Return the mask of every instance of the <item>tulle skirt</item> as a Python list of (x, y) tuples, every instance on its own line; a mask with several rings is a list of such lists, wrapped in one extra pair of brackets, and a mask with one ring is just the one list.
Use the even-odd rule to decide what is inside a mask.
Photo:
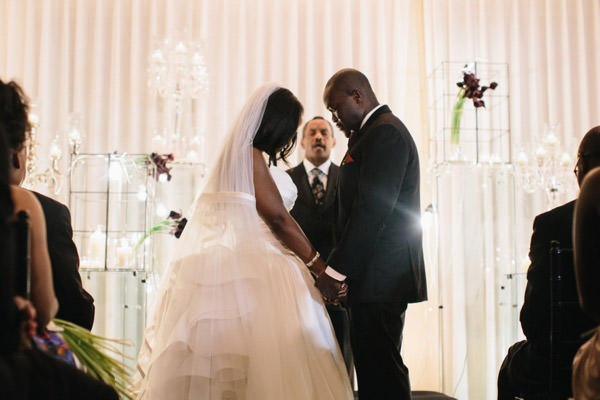
[[(241, 230), (232, 225), (211, 238), (204, 236), (196, 246), (171, 264), (153, 314), (148, 323), (138, 361), (135, 388), (137, 399), (300, 400), (336, 400), (353, 398), (348, 376), (323, 301), (306, 266), (285, 248), (261, 222), (259, 228), (253, 231), (251, 237), (240, 237)], [(191, 220), (186, 229), (194, 230)]]

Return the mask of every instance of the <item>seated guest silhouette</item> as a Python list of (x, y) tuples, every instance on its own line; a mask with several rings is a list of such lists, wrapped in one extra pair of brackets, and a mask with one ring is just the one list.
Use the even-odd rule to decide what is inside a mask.
[[(550, 257), (551, 241), (557, 240), (562, 248), (572, 248), (572, 231), (575, 200), (537, 216), (534, 221), (529, 255), (531, 263), (527, 273), (527, 284), (523, 306), (520, 315), (521, 326), (527, 340), (518, 342), (509, 348), (508, 353), (500, 368), (498, 379), (498, 400), (513, 400), (517, 396), (527, 399), (545, 397), (550, 386), (549, 378), (550, 358)], [(585, 175), (593, 168), (600, 165), (600, 126), (589, 130), (580, 143), (577, 164), (575, 172), (580, 186)], [(565, 336), (576, 337), (593, 327), (594, 323), (581, 309), (569, 316), (569, 324), (561, 328)], [(563, 399), (571, 395), (571, 375), (569, 366), (573, 356), (566, 358), (565, 364), (557, 369), (563, 371), (552, 381), (553, 395)], [(574, 284), (564, 286), (565, 295), (576, 295), (576, 288)]]
[[(8, 183), (8, 153), (2, 121), (0, 121), (0, 267), (0, 319), (4, 322), (0, 331), (0, 399), (23, 400), (46, 399), (58, 400), (79, 399), (118, 400), (117, 393), (109, 386), (64, 362), (37, 350), (31, 346), (31, 339), (38, 324), (36, 317), (38, 310), (31, 302), (19, 296), (15, 296), (14, 264), (16, 259), (14, 255), (14, 235), (10, 227), (10, 221), (14, 211), (19, 209), (23, 196), (27, 202), (27, 194), (34, 205), (37, 201), (33, 195), (24, 189), (11, 190)], [(43, 220), (43, 212), (37, 203), (37, 209), (29, 207), (31, 218), (31, 228), (32, 240), (36, 237), (35, 231), (40, 227), (34, 223), (39, 219)], [(31, 255), (34, 261), (37, 253), (46, 249), (39, 242), (31, 242)], [(52, 284), (49, 263), (46, 283), (52, 291)], [(35, 265), (32, 265), (32, 285), (34, 280)], [(37, 304), (44, 305), (39, 299)], [(32, 288), (32, 297), (36, 289)]]
[[(66, 206), (48, 197), (32, 191), (42, 207), (46, 222), (47, 234), (47, 242), (51, 265), (55, 292), (59, 303), (59, 309), (55, 317), (69, 321), (88, 329), (92, 327), (94, 315), (93, 297), (83, 289), (79, 271), (79, 259), (76, 247), (72, 239), (71, 216)], [(20, 185), (24, 179), (25, 175), (27, 158), (25, 142), (29, 128), (28, 117), (28, 107), (25, 95), (19, 85), (14, 82), (5, 83), (0, 80), (0, 119), (4, 122), (10, 153), (10, 182), (14, 185)]]
[[(600, 168), (594, 168), (584, 179), (575, 209), (574, 228), (575, 275), (578, 289), (580, 304), (584, 311), (594, 319), (596, 324), (600, 323), (600, 245), (600, 200)], [(590, 339), (581, 346), (574, 359), (573, 366), (573, 397), (577, 400), (600, 399), (600, 329), (597, 328)], [(596, 158), (600, 158), (600, 154), (596, 154)]]

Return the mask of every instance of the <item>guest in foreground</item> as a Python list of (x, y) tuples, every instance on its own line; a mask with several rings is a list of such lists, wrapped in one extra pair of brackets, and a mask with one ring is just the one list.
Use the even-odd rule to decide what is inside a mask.
[[(31, 301), (36, 310), (36, 319), (39, 326), (43, 327), (57, 314), (58, 302), (54, 291), (50, 259), (48, 253), (46, 233), (46, 224), (43, 212), (39, 202), (32, 193), (14, 184), (12, 180), (15, 165), (25, 152), (25, 134), (28, 130), (27, 115), (27, 107), (21, 100), (21, 91), (19, 86), (13, 82), (6, 84), (0, 81), (0, 122), (2, 129), (3, 139), (9, 148), (8, 158), (9, 162), (10, 191), (12, 199), (14, 216), (21, 211), (25, 211), (29, 214), (31, 261)], [(22, 140), (14, 140), (9, 133), (12, 130), (22, 132)]]
[[(265, 156), (272, 165), (285, 158), (294, 145), (303, 107), (289, 90), (267, 84), (253, 94), (237, 117), (202, 192), (195, 202), (194, 209), (178, 244), (177, 256), (170, 264), (154, 310), (149, 319), (138, 361), (136, 390), (138, 399), (273, 400), (347, 400), (353, 398), (348, 375), (319, 291), (315, 287), (309, 268), (323, 268), (323, 261), (287, 210), (294, 204), (297, 190), (289, 175), (276, 167), (268, 168)], [(344, 287), (337, 294), (345, 295)]]
[[(526, 338), (510, 347), (507, 355), (500, 368), (498, 379), (498, 400), (513, 400), (515, 396), (551, 396), (547, 393), (550, 386), (549, 378), (550, 354), (550, 255), (551, 241), (557, 240), (562, 248), (571, 248), (573, 244), (572, 239), (573, 217), (576, 202), (572, 201), (537, 216), (534, 221), (529, 255), (531, 263), (527, 273), (527, 282), (524, 301), (520, 315), (521, 326)], [(588, 172), (593, 168), (600, 165), (600, 127), (595, 127), (586, 133), (579, 146), (577, 163), (575, 172), (579, 186)], [(581, 309), (564, 318), (563, 335), (575, 338), (593, 327), (594, 323)], [(556, 370), (564, 371), (552, 381), (553, 395), (563, 398), (571, 396), (571, 372), (569, 367), (574, 354), (570, 354)], [(576, 292), (575, 284), (564, 287), (566, 297), (575, 297)], [(569, 351), (566, 347), (560, 351), (564, 353)], [(573, 267), (570, 262), (568, 268)]]
[(327, 260), (328, 267), (318, 270), (317, 285), (327, 299), (334, 301), (340, 297), (335, 294), (346, 282), (349, 287), (347, 300), (350, 318), (350, 335), (358, 381), (360, 400), (411, 399), (409, 375), (400, 353), (407, 303), (426, 301), (426, 283), (422, 247), (422, 236), (420, 220), (419, 161), (416, 145), (408, 130), (386, 105), (380, 105), (366, 76), (355, 69), (343, 69), (332, 76), (325, 86), (323, 97), (326, 107), (332, 114), (332, 120), (349, 137), (348, 149), (341, 165), (338, 190), (338, 214), (336, 228), (336, 242)]
[[(32, 203), (24, 205), (32, 217), (32, 243), (31, 250), (32, 258), (37, 258), (36, 253), (45, 250), (39, 245), (38, 236), (33, 230), (40, 230), (40, 225), (35, 222), (43, 218), (43, 213), (32, 194), (20, 188), (9, 189), (8, 160), (9, 156), (4, 127), (0, 120), (0, 267), (0, 317), (3, 323), (0, 333), (0, 399), (23, 400), (45, 399), (52, 400), (87, 399), (100, 400), (117, 400), (118, 396), (112, 388), (79, 370), (32, 347), (31, 340), (39, 323), (45, 324), (47, 317), (40, 318), (33, 303), (15, 294), (15, 269), (20, 267), (13, 256), (15, 244), (15, 237), (11, 227), (11, 221), (14, 210), (20, 208), (19, 204), (24, 198)], [(52, 287), (50, 268), (48, 264), (46, 278), (41, 281), (49, 287), (45, 289), (50, 291)], [(32, 264), (32, 281), (36, 272)], [(36, 298), (34, 302), (39, 303), (41, 299)], [(42, 306), (43, 313), (48, 312)], [(32, 294), (36, 291), (34, 286)]]
[[(92, 296), (84, 290), (79, 273), (79, 258), (77, 249), (72, 239), (73, 234), (72, 229), (70, 212), (66, 206), (46, 196), (32, 191), (42, 207), (46, 224), (46, 237), (52, 271), (54, 290), (60, 306), (55, 317), (69, 321), (88, 329), (92, 328), (94, 316), (94, 308)], [(6, 128), (10, 150), (10, 163), (11, 167), (10, 180), (12, 185), (18, 186), (24, 181), (26, 171), (27, 149), (25, 143), (30, 127), (28, 121), (28, 106), (26, 97), (21, 87), (15, 81), (6, 83), (0, 81), (0, 116)]]
[[(575, 209), (574, 228), (575, 274), (581, 307), (588, 315), (592, 317), (597, 326), (600, 322), (600, 223), (600, 168), (595, 168), (587, 175), (583, 181)], [(592, 400), (600, 398), (600, 328), (596, 328), (593, 332), (593, 336), (578, 350), (573, 362), (573, 375), (572, 380), (574, 400)], [(600, 159), (600, 153), (594, 155)]]

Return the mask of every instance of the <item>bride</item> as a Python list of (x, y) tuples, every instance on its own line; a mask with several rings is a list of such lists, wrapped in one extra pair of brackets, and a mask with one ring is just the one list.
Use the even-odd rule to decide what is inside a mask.
[(308, 266), (324, 268), (324, 263), (286, 209), (292, 206), (296, 196), (296, 189), (289, 175), (275, 167), (268, 168), (264, 154), (274, 166), (278, 158), (284, 160), (293, 148), (303, 107), (289, 90), (268, 84), (258, 89), (250, 98), (236, 119), (203, 191), (196, 200), (191, 217), (181, 237), (176, 258), (169, 266), (152, 316), (149, 320), (137, 364), (135, 390), (137, 399), (283, 400), (336, 400), (353, 398), (348, 376), (319, 291), (315, 287)]

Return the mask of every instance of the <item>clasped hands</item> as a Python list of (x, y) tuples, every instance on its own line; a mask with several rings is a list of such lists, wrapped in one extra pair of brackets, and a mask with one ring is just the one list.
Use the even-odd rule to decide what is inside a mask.
[(316, 281), (316, 285), (322, 294), (324, 299), (326, 303), (337, 305), (341, 302), (345, 304), (347, 299), (348, 289), (348, 284), (344, 281), (339, 281), (330, 276), (324, 272), (317, 277)]
[(327, 303), (337, 305), (340, 303), (346, 303), (348, 292), (348, 284), (344, 281), (339, 281), (325, 273), (326, 265), (322, 259), (318, 258), (313, 265), (309, 266), (312, 273), (316, 276), (316, 280), (315, 284), (323, 296), (324, 301)]

